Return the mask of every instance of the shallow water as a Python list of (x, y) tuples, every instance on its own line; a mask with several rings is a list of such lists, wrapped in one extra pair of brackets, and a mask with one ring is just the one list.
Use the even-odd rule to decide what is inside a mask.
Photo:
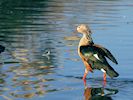
[[(0, 58), (1, 65), (0, 68), (0, 100), (22, 100), (26, 99), (35, 100), (39, 99), (42, 100), (61, 100), (59, 99), (68, 100), (112, 100), (133, 100), (133, 76), (132, 72), (133, 68), (132, 66), (133, 37), (132, 31), (133, 21), (133, 0), (63, 0), (5, 0), (0, 0), (0, 44), (5, 46), (6, 48), (5, 52), (1, 53)], [(93, 34), (93, 38), (95, 43), (101, 44), (110, 50), (115, 56), (119, 63), (118, 65), (114, 65), (111, 61), (110, 63), (120, 75), (117, 79), (112, 79), (108, 78), (107, 80), (106, 86), (103, 86), (102, 77), (102, 73), (98, 71), (92, 74), (90, 72), (87, 78), (87, 87), (85, 88), (83, 84), (82, 77), (84, 71), (84, 67), (77, 53), (77, 47), (81, 34), (73, 34), (76, 26), (81, 23), (86, 23), (91, 27)]]

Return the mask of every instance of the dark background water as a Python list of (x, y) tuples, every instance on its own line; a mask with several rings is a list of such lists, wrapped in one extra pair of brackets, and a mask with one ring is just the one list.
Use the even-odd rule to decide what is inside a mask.
[[(133, 60), (133, 51), (133, 33), (132, 35), (133, 29), (133, 0), (0, 0), (0, 44), (6, 46), (6, 51), (0, 55), (1, 56), (0, 61), (1, 62), (0, 69), (0, 100), (22, 100), (26, 99), (35, 100), (39, 99), (42, 100), (61, 100), (59, 99), (68, 100), (86, 100), (92, 96), (92, 100), (103, 100), (101, 99), (110, 100), (132, 100), (133, 98), (132, 93), (133, 95), (133, 66), (132, 68)], [(118, 61), (119, 65), (115, 65), (110, 62), (111, 65), (117, 70), (120, 75), (119, 77), (113, 80), (109, 78), (108, 79), (106, 87), (103, 87), (102, 78), (102, 73), (96, 70), (94, 74), (89, 73), (87, 80), (87, 84), (88, 88), (84, 90), (84, 86), (81, 78), (84, 72), (84, 67), (77, 53), (77, 46), (81, 35), (77, 34), (72, 34), (76, 26), (82, 23), (88, 24), (92, 30), (94, 42), (102, 45), (109, 49), (114, 55)], [(50, 52), (50, 55), (46, 55), (47, 52)]]

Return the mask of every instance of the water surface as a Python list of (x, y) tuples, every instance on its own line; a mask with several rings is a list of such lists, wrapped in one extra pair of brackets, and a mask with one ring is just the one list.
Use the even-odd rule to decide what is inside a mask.
[[(132, 32), (133, 20), (133, 1), (129, 0), (63, 0), (22, 0), (0, 0), (0, 44), (5, 46), (6, 48), (5, 52), (1, 54), (0, 63), (1, 61), (0, 70), (0, 100), (23, 100), (27, 99), (34, 100), (40, 99), (41, 100), (61, 100), (59, 99), (68, 100), (98, 100), (102, 99), (109, 100), (133, 100), (133, 76), (132, 71), (133, 69), (132, 64), (133, 56), (132, 58), (133, 44), (133, 36)], [(102, 72), (96, 71), (92, 75), (90, 72), (87, 78), (87, 87), (85, 88), (82, 81), (82, 76), (84, 72), (84, 66), (77, 53), (77, 47), (81, 34), (72, 34), (76, 26), (82, 23), (88, 24), (92, 30), (94, 42), (102, 45), (109, 49), (115, 56), (119, 63), (118, 65), (114, 65), (114, 64), (110, 62), (111, 65), (117, 70), (120, 75), (117, 79), (112, 79), (108, 78), (106, 86), (103, 86), (102, 77)]]

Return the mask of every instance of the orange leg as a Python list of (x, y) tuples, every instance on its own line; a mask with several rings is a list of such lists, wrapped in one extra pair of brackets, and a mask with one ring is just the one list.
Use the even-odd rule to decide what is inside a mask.
[(106, 81), (106, 73), (104, 73), (103, 76), (103, 80)]
[(101, 70), (104, 74), (103, 75), (103, 81), (105, 87), (106, 85), (106, 70), (105, 69), (101, 69)]
[(103, 85), (105, 88), (106, 84), (106, 81), (103, 81)]
[(105, 88), (106, 85), (106, 71), (103, 75), (103, 84)]
[(85, 80), (87, 75), (87, 73), (84, 73), (83, 78), (81, 79)]
[(88, 70), (86, 68), (82, 79), (84, 83), (85, 87), (86, 85), (86, 77), (88, 73)]

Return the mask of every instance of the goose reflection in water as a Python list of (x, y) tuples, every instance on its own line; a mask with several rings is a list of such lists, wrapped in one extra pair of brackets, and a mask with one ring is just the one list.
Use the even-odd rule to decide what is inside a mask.
[(117, 94), (118, 92), (118, 90), (116, 89), (112, 89), (101, 87), (85, 87), (84, 94), (85, 100), (113, 100), (111, 97), (111, 95)]

